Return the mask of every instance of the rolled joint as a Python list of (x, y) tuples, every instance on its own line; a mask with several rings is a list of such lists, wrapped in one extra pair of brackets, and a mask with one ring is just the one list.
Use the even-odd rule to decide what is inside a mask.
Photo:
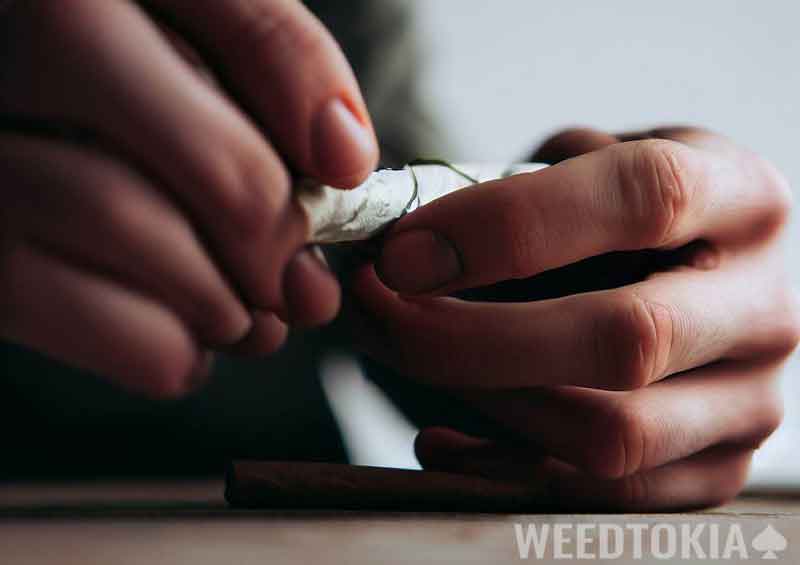
[(324, 244), (366, 240), (375, 235), (404, 215), (441, 197), (478, 182), (484, 182), (515, 174), (535, 171), (547, 166), (542, 164), (530, 163), (515, 165), (481, 164), (470, 164), (453, 166), (443, 163), (438, 164), (409, 165), (400, 170), (388, 169), (376, 171), (362, 184), (352, 190), (342, 190), (302, 180), (296, 187), (296, 199), (308, 218), (309, 242)]

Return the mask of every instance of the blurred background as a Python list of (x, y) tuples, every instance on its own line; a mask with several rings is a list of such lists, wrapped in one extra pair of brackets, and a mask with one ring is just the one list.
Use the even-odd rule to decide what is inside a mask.
[[(695, 124), (719, 131), (767, 156), (785, 173), (796, 189), (800, 186), (800, 159), (797, 139), (800, 132), (800, 36), (797, 32), (800, 4), (789, 0), (766, 3), (750, 2), (673, 0), (659, 3), (628, 0), (606, 3), (563, 0), (558, 2), (459, 0), (416, 1), (415, 32), (423, 47), (420, 96), (444, 131), (447, 149), (441, 153), (453, 161), (509, 161), (521, 158), (548, 135), (569, 125), (587, 125), (615, 132), (669, 124)], [(783, 375), (787, 413), (784, 425), (757, 454), (751, 482), (755, 485), (800, 485), (800, 459), (796, 452), (800, 434), (800, 367), (796, 354)], [(357, 435), (356, 460), (367, 463), (414, 465), (409, 443), (413, 432), (390, 412), (385, 425), (396, 430), (380, 438), (357, 434), (363, 425), (345, 424), (345, 430)], [(359, 413), (366, 419), (384, 412), (381, 400), (374, 400), (375, 409), (347, 411), (341, 403), (376, 398), (373, 390), (342, 382), (342, 387), (332, 392), (338, 413)], [(795, 218), (787, 244), (787, 257), (795, 284), (800, 283), (800, 262), (797, 251), (800, 232)]]

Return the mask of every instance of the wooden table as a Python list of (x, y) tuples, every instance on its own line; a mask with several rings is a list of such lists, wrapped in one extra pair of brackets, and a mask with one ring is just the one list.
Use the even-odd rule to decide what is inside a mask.
[[(0, 486), (0, 564), (18, 565), (58, 563), (62, 565), (79, 564), (216, 564), (235, 565), (287, 563), (307, 564), (328, 563), (366, 564), (423, 563), (520, 563), (514, 524), (554, 527), (566, 523), (567, 535), (574, 536), (578, 523), (594, 531), (602, 524), (625, 526), (640, 523), (651, 529), (660, 523), (676, 529), (706, 524), (704, 532), (716, 525), (723, 539), (737, 525), (746, 539), (749, 561), (735, 559), (726, 562), (761, 562), (762, 553), (751, 548), (753, 538), (770, 524), (788, 540), (786, 549), (777, 553), (777, 563), (800, 563), (800, 493), (744, 497), (727, 506), (708, 512), (683, 514), (597, 515), (501, 515), (479, 514), (329, 512), (317, 511), (246, 511), (227, 508), (222, 498), (221, 481), (127, 482), (58, 485), (9, 484)], [(656, 560), (646, 553), (641, 561), (633, 558), (632, 532), (625, 528), (625, 553), (622, 558), (602, 563), (697, 562), (693, 559)], [(560, 563), (571, 560), (553, 560), (554, 546), (550, 543), (541, 561), (531, 552), (528, 562)], [(596, 540), (584, 548), (597, 556)], [(567, 545), (567, 552), (576, 552), (575, 543)]]

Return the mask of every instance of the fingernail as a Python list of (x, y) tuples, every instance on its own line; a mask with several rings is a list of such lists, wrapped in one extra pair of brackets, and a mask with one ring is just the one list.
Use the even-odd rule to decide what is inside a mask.
[(411, 294), (432, 291), (456, 279), (462, 272), (461, 262), (455, 249), (447, 240), (437, 233), (427, 230), (414, 230), (393, 235), (385, 242), (376, 266), (376, 271), (381, 280), (389, 287), (397, 291)]
[(377, 154), (377, 144), (373, 134), (341, 98), (333, 98), (324, 104), (316, 118), (313, 134), (313, 158), (320, 174), (326, 182), (339, 182), (344, 185), (355, 183), (374, 166)]

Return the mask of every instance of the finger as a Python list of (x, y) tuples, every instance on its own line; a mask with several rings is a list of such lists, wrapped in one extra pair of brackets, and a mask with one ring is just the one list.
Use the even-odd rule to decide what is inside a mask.
[(170, 201), (138, 173), (120, 162), (92, 151), (49, 140), (18, 135), (2, 135), (0, 139), (0, 152), (6, 157), (0, 165), (0, 176), (9, 184), (4, 193), (4, 210), (0, 215), (7, 226), (13, 226), (27, 237), (98, 271), (108, 273), (128, 286), (141, 289), (161, 301), (180, 316), (202, 343), (212, 346), (236, 342), (249, 331), (250, 317), (218, 269), (206, 253), (190, 225)]
[(718, 444), (733, 444), (754, 449), (776, 429), (782, 418), (782, 404), (776, 381), (780, 365), (720, 363), (689, 372), (632, 392), (610, 392), (578, 387), (557, 387), (469, 395), (469, 399), (481, 410), (507, 428), (513, 436), (526, 439), (542, 450), (588, 474), (606, 478), (619, 478), (679, 460)]
[(539, 457), (533, 459), (524, 447), (511, 447), (488, 440), (472, 437), (450, 429), (430, 429), (421, 431), (417, 441), (417, 455), (423, 468), (446, 472), (473, 474), (492, 479), (513, 480), (547, 485), (549, 504), (560, 509), (598, 509), (633, 512), (686, 509), (719, 505), (734, 497), (744, 487), (753, 453), (752, 449), (735, 446), (716, 446), (681, 460), (653, 469), (617, 479), (604, 479), (583, 473), (574, 467), (557, 460)]
[(368, 113), (352, 71), (336, 42), (320, 22), (298, 0), (237, 0), (230, 2), (201, 1), (193, 3), (189, 10), (183, 2), (173, 0), (147, 0), (147, 4), (152, 6), (172, 23), (186, 32), (209, 58), (227, 84), (271, 135), (271, 139), (298, 170), (330, 185), (352, 187), (362, 181), (376, 166), (378, 149)]
[(475, 437), (467, 435), (453, 429), (442, 427), (433, 427), (422, 429), (415, 439), (414, 446), (415, 455), (426, 470), (455, 471), (461, 473), (474, 474), (494, 479), (521, 480), (530, 480), (530, 468), (545, 462), (546, 454), (534, 446)]
[[(317, 248), (309, 248), (299, 252), (286, 268), (284, 284), (288, 306), (287, 318), (293, 325), (301, 327), (308, 327), (320, 325), (332, 320), (338, 312), (340, 304), (340, 291), (336, 280), (328, 268), (321, 251)], [(317, 284), (313, 286), (308, 283), (313, 280), (326, 281), (326, 284)]]
[(605, 252), (657, 248), (676, 248), (700, 237), (720, 246), (760, 242), (785, 224), (792, 197), (787, 185), (757, 163), (729, 158), (672, 141), (651, 140), (613, 145), (533, 173), (516, 175), (453, 193), (415, 211), (395, 224), (385, 242), (377, 266), (387, 285), (401, 292), (442, 294), (515, 278), (524, 278)]
[(687, 269), (658, 275), (640, 283), (610, 290), (581, 293), (560, 298), (522, 303), (493, 303), (473, 302), (447, 297), (404, 298), (383, 286), (368, 266), (355, 277), (354, 292), (363, 309), (370, 314), (379, 329), (362, 331), (358, 337), (370, 353), (407, 375), (447, 387), (495, 389), (537, 386), (573, 385), (614, 390), (633, 390), (674, 374), (721, 359), (784, 358), (800, 340), (800, 320), (794, 295), (786, 291), (782, 283), (760, 275), (766, 270), (762, 262), (729, 261), (725, 268), (705, 271)]
[(548, 482), (554, 503), (577, 509), (591, 507), (624, 512), (644, 512), (658, 509), (671, 511), (688, 510), (722, 505), (737, 496), (745, 486), (754, 450), (735, 446), (720, 446), (672, 463), (631, 476), (609, 480), (587, 478), (585, 474), (563, 465), (552, 464), (551, 478)]
[(282, 161), (253, 124), (189, 66), (138, 7), (129, 2), (101, 2), (77, 0), (66, 10), (49, 2), (17, 3), (2, 24), (9, 37), (37, 36), (39, 41), (5, 41), (3, 59), (14, 62), (0, 84), (0, 113), (76, 124), (100, 134), (104, 141), (122, 149), (157, 179), (189, 213), (191, 219), (249, 304), (268, 310), (285, 308), (282, 284), (283, 267), (304, 244), (306, 230), (304, 214), (290, 200), (290, 179)]
[(253, 319), (250, 331), (241, 341), (226, 349), (230, 353), (239, 355), (258, 356), (268, 355), (276, 352), (285, 343), (288, 333), (288, 329), (285, 323), (280, 320), (277, 315), (271, 312), (256, 311), (252, 313)]
[(29, 245), (20, 243), (6, 249), (3, 255), (0, 284), (0, 333), (5, 339), (24, 344), (64, 362), (105, 376), (129, 390), (155, 397), (172, 397), (182, 395), (193, 388), (197, 379), (208, 366), (208, 355), (197, 348), (190, 333), (177, 316), (145, 296), (126, 289), (106, 279), (68, 264), (57, 258)]
[(661, 139), (677, 141), (694, 147), (706, 149), (722, 154), (737, 155), (747, 152), (753, 157), (751, 153), (735, 144), (730, 139), (705, 129), (691, 126), (664, 126), (646, 130), (625, 132), (614, 134), (590, 128), (572, 128), (564, 130), (547, 139), (536, 151), (531, 158), (532, 161), (553, 164), (621, 142)]
[(536, 151), (531, 158), (532, 162), (553, 164), (618, 143), (620, 139), (605, 132), (589, 128), (572, 128), (560, 132), (547, 139)]
[(632, 141), (654, 139), (674, 140), (694, 147), (732, 156), (750, 152), (740, 147), (728, 138), (705, 129), (696, 127), (675, 125), (676, 126), (664, 126), (646, 130), (619, 133), (615, 135), (620, 141)]

